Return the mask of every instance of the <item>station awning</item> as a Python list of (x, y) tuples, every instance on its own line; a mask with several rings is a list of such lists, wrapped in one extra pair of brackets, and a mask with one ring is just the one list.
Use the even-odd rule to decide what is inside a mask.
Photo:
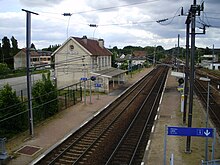
[(108, 69), (97, 71), (91, 72), (91, 74), (100, 76), (108, 78), (112, 78), (119, 75), (123, 74), (127, 72), (127, 70), (123, 70), (115, 68), (108, 68)]

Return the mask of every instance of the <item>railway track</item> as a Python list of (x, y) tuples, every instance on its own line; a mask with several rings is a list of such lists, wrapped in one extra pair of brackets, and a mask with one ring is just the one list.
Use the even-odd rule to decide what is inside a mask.
[(91, 120), (69, 137), (62, 143), (35, 163), (36, 164), (110, 164), (141, 164), (142, 159), (147, 142), (150, 135), (151, 128), (153, 124), (154, 118), (157, 112), (157, 108), (165, 81), (169, 67), (165, 66), (159, 66), (130, 88), (120, 97), (117, 99), (104, 110), (98, 114)]
[[(215, 96), (214, 98), (212, 92), (210, 92), (209, 99), (209, 115), (211, 119), (215, 126), (218, 133), (219, 135), (220, 133), (220, 113), (219, 111), (220, 107), (216, 100)], [(195, 90), (197, 94), (200, 98), (205, 107), (206, 107), (207, 103), (207, 83), (202, 82), (197, 79), (195, 79)]]

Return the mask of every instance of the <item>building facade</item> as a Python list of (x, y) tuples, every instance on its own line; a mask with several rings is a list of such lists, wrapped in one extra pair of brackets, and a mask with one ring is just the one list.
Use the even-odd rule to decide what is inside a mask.
[[(81, 38), (77, 37), (71, 37), (66, 40), (52, 55), (55, 60), (55, 72), (56, 82), (58, 89), (69, 86), (73, 84), (78, 83), (82, 80), (89, 80), (92, 76), (96, 76), (96, 80), (92, 85), (94, 89), (95, 83), (101, 84), (101, 90), (108, 93), (109, 91), (109, 83), (110, 79), (116, 79), (113, 77), (118, 75), (106, 76), (112, 72), (111, 67), (111, 61), (112, 53), (105, 48), (103, 39), (96, 40), (92, 39), (88, 39), (85, 35)], [(105, 71), (103, 74), (99, 74), (100, 71)], [(87, 86), (90, 84), (86, 81)], [(123, 70), (122, 72), (117, 74), (123, 74)]]
[[(51, 54), (53, 54), (49, 51), (35, 50), (31, 50), (30, 53), (30, 62), (32, 63), (30, 63), (32, 67), (46, 66), (50, 66), (51, 62)], [(17, 53), (14, 57), (14, 69), (26, 68), (26, 50), (24, 47), (22, 50)]]

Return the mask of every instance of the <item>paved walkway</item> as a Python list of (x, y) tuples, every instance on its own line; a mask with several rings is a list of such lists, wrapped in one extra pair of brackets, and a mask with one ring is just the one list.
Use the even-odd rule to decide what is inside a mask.
[[(164, 145), (165, 125), (170, 126), (178, 126), (183, 127), (188, 125), (184, 125), (182, 121), (183, 114), (180, 111), (180, 94), (177, 90), (177, 86), (178, 84), (176, 78), (171, 76), (169, 73), (165, 90), (156, 121), (154, 127), (152, 131), (151, 139), (146, 149), (146, 152), (144, 160), (145, 164), (150, 165), (162, 165), (164, 162)], [(185, 154), (186, 142), (186, 137), (174, 136), (167, 136), (166, 164), (170, 164), (170, 158), (172, 153), (174, 156), (174, 165), (197, 165), (201, 164), (201, 160), (204, 160), (205, 150), (204, 151), (205, 145), (205, 138), (197, 137), (191, 137), (191, 154)], [(193, 112), (192, 127), (205, 127), (205, 116), (203, 107), (195, 95), (194, 97)], [(216, 144), (215, 155), (218, 160), (220, 156), (220, 145), (219, 140)], [(209, 158), (211, 158), (211, 145), (212, 139), (209, 139)], [(211, 123), (210, 121), (210, 127), (213, 127)]]
[[(89, 104), (89, 99), (88, 97), (86, 106), (83, 102), (76, 105), (63, 111), (51, 119), (48, 120), (34, 129), (35, 134), (34, 138), (26, 138), (28, 137), (27, 133), (19, 136), (11, 140), (7, 143), (7, 149), (11, 153), (26, 145), (36, 146), (42, 148), (39, 152), (32, 156), (13, 154), (14, 158), (10, 161), (9, 165), (24, 165), (28, 164), (38, 157), (55, 144), (58, 143), (71, 132), (73, 132), (96, 113), (116, 98), (121, 91), (116, 90), (116, 91), (108, 95), (100, 95), (99, 100), (96, 100), (97, 96), (92, 96), (92, 104)], [(144, 164), (151, 165), (163, 165), (164, 137), (164, 131), (165, 125), (176, 126), (184, 126), (182, 123), (182, 114), (180, 111), (180, 95), (176, 89), (177, 83), (176, 79), (169, 74), (166, 87), (155, 124), (155, 125), (152, 131), (151, 140), (146, 149), (146, 153), (144, 159)], [(192, 138), (191, 146), (192, 152), (191, 154), (185, 154), (185, 145), (186, 137), (167, 137), (167, 164), (169, 164), (169, 158), (172, 152), (174, 155), (174, 165), (189, 165), (200, 164), (202, 159), (204, 159), (204, 139), (200, 138)], [(195, 100), (193, 114), (193, 127), (205, 127), (205, 116), (202, 105), (198, 101), (195, 96)], [(130, 77), (129, 75), (128, 77), (129, 86), (148, 73), (152, 69), (146, 69)], [(220, 146), (218, 141), (216, 147), (216, 158), (220, 158)], [(211, 148), (211, 139), (209, 145), (209, 151)]]
[[(13, 158), (9, 163), (11, 165), (24, 165), (28, 164), (38, 157), (46, 151), (51, 148), (53, 148), (54, 144), (58, 143), (69, 134), (74, 131), (78, 129), (81, 125), (91, 118), (92, 118), (95, 113), (100, 110), (116, 98), (123, 91), (116, 90), (108, 95), (99, 95), (99, 101), (97, 95), (92, 95), (92, 104), (89, 103), (90, 99), (89, 97), (86, 99), (87, 103), (82, 102), (75, 105), (61, 112), (52, 118), (46, 121), (40, 125), (34, 127), (34, 137), (32, 138), (28, 137), (28, 132), (21, 135), (7, 142), (7, 150)], [(129, 86), (148, 73), (152, 68), (147, 68), (131, 76), (129, 74), (127, 77), (127, 82), (125, 85)], [(35, 146), (41, 148), (41, 150), (35, 154), (31, 156), (16, 153), (16, 151), (27, 145), (31, 146)]]

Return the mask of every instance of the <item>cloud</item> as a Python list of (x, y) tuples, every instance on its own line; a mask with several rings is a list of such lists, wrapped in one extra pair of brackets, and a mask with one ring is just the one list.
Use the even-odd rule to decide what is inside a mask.
[[(182, 45), (184, 45), (185, 35), (185, 24), (186, 16), (179, 16), (181, 7), (185, 8), (183, 13), (187, 13), (193, 1), (169, 0), (136, 0), (135, 2), (132, 0), (110, 0), (106, 1), (94, 0), (82, 0), (75, 2), (71, 0), (40, 0), (36, 1), (24, 0), (1, 0), (3, 6), (0, 10), (0, 20), (1, 24), (0, 29), (0, 38), (4, 38), (4, 34), (10, 38), (13, 34), (19, 43), (19, 47), (25, 47), (26, 13), (21, 11), (22, 8), (39, 13), (38, 16), (32, 14), (32, 41), (36, 43), (36, 47), (39, 48), (47, 47), (52, 44), (62, 44), (68, 36), (76, 36), (81, 37), (86, 34), (88, 37), (103, 38), (107, 46), (114, 46), (123, 47), (127, 45), (143, 46), (152, 45), (161, 45), (167, 48), (173, 47), (177, 42), (177, 35), (180, 34)], [(218, 13), (219, 0), (205, 0), (205, 14), (201, 14), (201, 16), (197, 18), (196, 26), (201, 27), (200, 23), (204, 23), (215, 26), (220, 27), (220, 18)], [(196, 35), (196, 44), (205, 46), (207, 44), (215, 43), (218, 47), (220, 35), (219, 37), (219, 28), (215, 28), (209, 27), (207, 30), (205, 35)], [(72, 17), (64, 17), (62, 13), (72, 13)], [(169, 19), (160, 24), (155, 21), (165, 19)], [(89, 24), (97, 24), (98, 28), (89, 27)], [(198, 5), (202, 2), (197, 0)], [(200, 31), (197, 27), (196, 31)]]
[(34, 7), (38, 6), (36, 7), (43, 6), (41, 7), (50, 6), (56, 5), (62, 2), (61, 0), (37, 0), (33, 1), (33, 0), (32, 1), (28, 0), (20, 0), (20, 3), (26, 6), (31, 7), (32, 7), (36, 6)]

